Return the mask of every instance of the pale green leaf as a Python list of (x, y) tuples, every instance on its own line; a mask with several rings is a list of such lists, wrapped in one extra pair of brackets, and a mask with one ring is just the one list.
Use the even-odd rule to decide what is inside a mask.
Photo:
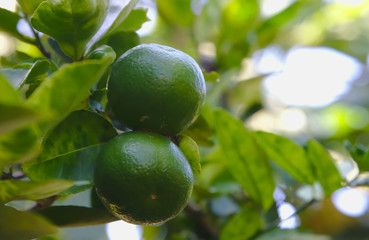
[(21, 98), (12, 86), (2, 74), (0, 74), (0, 103), (7, 104), (17, 104), (21, 102)]
[(193, 22), (194, 16), (194, 15), (191, 8), (191, 0), (157, 0), (157, 6), (159, 14), (163, 18), (170, 23), (175, 24), (177, 24), (185, 26), (189, 26)]
[(202, 113), (191, 126), (181, 133), (189, 136), (196, 141), (196, 143), (202, 146), (210, 147), (214, 145), (214, 143), (211, 139), (211, 138), (215, 133), (214, 129), (212, 129), (207, 121), (204, 117)]
[(120, 26), (123, 22), (129, 15), (138, 1), (139, 0), (130, 0), (128, 4), (121, 10), (116, 18), (112, 24), (109, 28), (101, 38), (102, 39), (108, 38), (118, 30)]
[(9, 132), (28, 125), (34, 123), (47, 119), (47, 116), (27, 107), (19, 105), (9, 105), (0, 103), (0, 134), (8, 133)]
[(57, 228), (47, 220), (39, 215), (34, 213), (28, 212), (24, 212), (18, 211), (13, 208), (6, 206), (0, 205), (0, 239), (9, 240), (28, 240), (37, 238), (53, 234), (57, 232)]
[(304, 183), (313, 184), (316, 179), (312, 166), (306, 153), (303, 147), (286, 138), (275, 134), (264, 132), (256, 132), (255, 136), (260, 146), (266, 153), (268, 157), (276, 163), (293, 177), (297, 180)]
[(107, 67), (112, 63), (113, 59), (110, 56), (99, 60), (87, 60), (66, 65), (55, 72), (41, 84), (27, 100), (26, 102), (29, 106), (54, 116), (55, 121), (60, 120), (78, 106), (89, 94), (89, 90), (93, 85), (93, 84), (99, 80), (104, 73)]
[(31, 19), (31, 22), (34, 28), (53, 37), (59, 44), (64, 53), (75, 60), (79, 60), (82, 56), (88, 42), (97, 31), (103, 22), (108, 11), (109, 4), (109, 0), (49, 0), (40, 4), (34, 13)]
[(123, 22), (119, 25), (113, 33), (115, 33), (119, 31), (123, 31), (132, 32), (140, 29), (143, 23), (144, 23), (149, 20), (146, 15), (147, 14), (147, 10), (141, 9), (133, 9)]
[(0, 204), (5, 203), (16, 200), (35, 200), (49, 197), (57, 194), (73, 186), (73, 183), (68, 181), (62, 180), (51, 180), (39, 182), (30, 181), (12, 180), (4, 180), (0, 182)]
[(24, 13), (29, 16), (33, 14), (33, 13), (40, 4), (42, 2), (46, 0), (17, 0), (17, 1), (21, 8), (23, 13)]
[(22, 128), (0, 135), (0, 166), (2, 162), (3, 163), (19, 163), (27, 161), (37, 156), (40, 151), (40, 144), (39, 140), (41, 136), (41, 134), (38, 128), (34, 126), (27, 126)]
[(248, 239), (254, 235), (257, 231), (261, 229), (262, 225), (262, 220), (257, 208), (251, 204), (245, 204), (242, 209), (241, 212), (234, 216), (225, 226), (222, 230), (220, 236), (220, 240), (244, 240)]
[(179, 147), (183, 154), (184, 154), (192, 169), (192, 171), (199, 173), (201, 172), (200, 155), (198, 147), (196, 143), (191, 137), (184, 135), (180, 135), (179, 138)]
[(314, 167), (315, 173), (317, 179), (321, 185), (326, 195), (328, 196), (338, 189), (342, 187), (343, 180), (333, 160), (328, 152), (318, 142), (310, 140), (307, 145), (307, 152), (310, 160)]
[(213, 71), (212, 71), (208, 73), (207, 73), (203, 70), (204, 77), (206, 82), (215, 82), (219, 80), (220, 76), (217, 72)]
[(262, 150), (258, 146), (254, 140), (252, 133), (247, 130), (241, 121), (233, 117), (222, 109), (215, 112), (214, 117), (216, 125), (216, 135), (219, 141), (222, 150), (224, 154), (226, 163), (229, 170), (233, 176), (249, 195), (265, 209), (269, 208), (273, 202), (274, 182), (272, 171), (268, 161)]

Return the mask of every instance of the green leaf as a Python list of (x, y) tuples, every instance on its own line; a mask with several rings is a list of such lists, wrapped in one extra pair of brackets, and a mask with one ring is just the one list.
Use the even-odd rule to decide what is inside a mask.
[(298, 145), (292, 141), (284, 137), (275, 134), (264, 132), (256, 132), (255, 136), (261, 148), (265, 151), (269, 158), (278, 164), (282, 168), (297, 180), (304, 183), (312, 184), (315, 182), (316, 178), (313, 171), (312, 166), (306, 153), (303, 147)]
[(132, 32), (140, 29), (143, 23), (147, 22), (149, 20), (146, 15), (147, 14), (147, 10), (141, 9), (133, 9), (124, 21), (118, 26), (114, 32), (115, 33), (119, 31), (121, 31)]
[(50, 68), (50, 64), (48, 60), (37, 60), (31, 67), (28, 72), (23, 82), (23, 84), (29, 84), (33, 83), (41, 78), (45, 78), (47, 76), (47, 72), (48, 72)]
[(367, 148), (365, 146), (361, 145), (353, 146), (349, 141), (345, 141), (345, 147), (347, 151), (348, 151), (350, 155), (357, 164), (358, 166), (360, 171), (368, 171), (369, 169), (369, 152)]
[(222, 11), (221, 27), (222, 27), (221, 31), (222, 37), (230, 40), (231, 42), (236, 43), (241, 39), (245, 39), (246, 35), (253, 26), (253, 25), (257, 19), (259, 12), (258, 0), (251, 0), (247, 1), (241, 0), (231, 0)]
[(33, 13), (40, 4), (42, 2), (46, 0), (17, 0), (17, 1), (21, 8), (23, 13), (24, 13), (29, 16), (33, 14)]
[(160, 16), (164, 18), (167, 22), (181, 25), (185, 26), (189, 26), (193, 22), (194, 16), (194, 15), (191, 8), (191, 0), (157, 0), (157, 5), (158, 11)]
[(26, 240), (33, 239), (53, 234), (57, 232), (57, 228), (48, 221), (42, 217), (36, 214), (29, 212), (24, 212), (18, 211), (10, 207), (0, 205), (0, 239), (13, 240)]
[(242, 209), (241, 212), (229, 220), (222, 230), (220, 236), (220, 240), (239, 240), (248, 239), (254, 235), (257, 231), (261, 229), (262, 223), (260, 215), (257, 208), (251, 204), (245, 204)]
[(199, 173), (201, 172), (200, 155), (198, 147), (196, 143), (191, 137), (184, 135), (180, 135), (179, 138), (179, 147), (183, 154), (184, 154), (192, 169), (192, 171)]
[(82, 62), (78, 62), (71, 64), (65, 65), (43, 82), (27, 100), (26, 103), (30, 106), (53, 116), (56, 121), (59, 121), (77, 107), (89, 94), (89, 90), (93, 85), (93, 84), (99, 80), (104, 73), (107, 67), (112, 63), (113, 59), (109, 56), (100, 60), (86, 60)]
[(327, 197), (328, 196), (338, 189), (342, 187), (343, 180), (337, 168), (328, 152), (318, 142), (310, 140), (307, 144), (307, 150), (308, 156), (310, 160), (313, 165), (316, 175), (317, 179), (321, 185)]
[(39, 121), (47, 119), (47, 116), (27, 107), (19, 105), (13, 105), (1, 104), (0, 102), (0, 134), (8, 133), (9, 132), (26, 126), (33, 123), (39, 122)]
[(112, 47), (105, 45), (103, 45), (98, 48), (94, 50), (87, 55), (87, 59), (93, 59), (97, 60), (102, 59), (108, 57), (112, 59), (112, 61), (114, 61), (116, 57), (116, 54)]
[(0, 73), (7, 78), (13, 87), (13, 88), (17, 89), (19, 88), (26, 77), (29, 71), (29, 69), (24, 69), (20, 68), (14, 69), (5, 68), (0, 70)]
[(189, 136), (193, 139), (201, 146), (205, 146), (210, 147), (214, 145), (214, 143), (210, 138), (214, 135), (215, 131), (211, 128), (206, 120), (203, 116), (204, 115), (200, 115), (192, 125), (183, 132), (182, 133)]
[(203, 74), (206, 82), (215, 82), (219, 80), (220, 76), (217, 72), (213, 71), (212, 71), (209, 73), (205, 73), (204, 69), (203, 71)]
[(40, 151), (40, 144), (39, 140), (41, 136), (41, 134), (38, 128), (34, 126), (27, 126), (20, 129), (0, 135), (0, 166), (2, 162), (3, 163), (19, 163), (27, 161), (37, 156)]
[(139, 0), (130, 0), (128, 4), (122, 9), (112, 24), (102, 37), (99, 38), (101, 39), (105, 39), (109, 37), (118, 31), (119, 31), (119, 28), (123, 22), (129, 15), (138, 1)]
[(119, 220), (107, 211), (102, 209), (90, 208), (78, 206), (52, 206), (54, 207), (45, 208), (37, 212), (39, 213), (59, 227), (79, 227), (95, 225), (103, 224), (114, 221)]
[(281, 229), (277, 229), (270, 232), (264, 234), (259, 237), (258, 240), (309, 240), (331, 240), (333, 239), (329, 236), (311, 233), (309, 232), (302, 232), (298, 230), (292, 229), (293, 230)]
[(258, 40), (260, 47), (264, 47), (271, 43), (280, 32), (280, 29), (289, 22), (295, 18), (301, 8), (306, 7), (307, 4), (311, 4), (312, 3), (307, 3), (303, 1), (296, 1), (296, 2), (292, 4), (288, 7), (279, 13), (268, 19), (262, 22), (256, 31), (258, 38)]
[(241, 114), (249, 108), (255, 104), (261, 103), (262, 99), (262, 81), (267, 75), (262, 75), (239, 82), (234, 86), (227, 91), (228, 103), (232, 110), (240, 112)]
[(22, 166), (24, 170), (32, 180), (38, 181), (50, 179), (64, 179), (74, 181), (78, 186), (66, 193), (77, 192), (84, 190), (92, 186), (95, 162), (103, 144), (116, 136), (116, 131), (109, 122), (97, 114), (83, 110), (72, 113), (56, 127), (48, 132), (42, 142), (43, 150), (38, 159), (27, 163)]
[(2, 74), (0, 74), (0, 103), (7, 104), (17, 104), (21, 102), (21, 98), (12, 86)]
[(140, 44), (140, 39), (139, 35), (135, 32), (118, 32), (109, 37), (109, 38), (107, 42), (107, 45), (111, 46), (114, 50), (116, 54), (118, 57), (131, 48), (132, 48)]
[(216, 135), (226, 159), (226, 163), (229, 170), (233, 176), (249, 195), (265, 209), (269, 208), (273, 202), (274, 182), (273, 176), (270, 165), (265, 156), (254, 140), (252, 134), (244, 127), (243, 123), (226, 112), (222, 110), (215, 111), (214, 117), (216, 125)]
[(73, 186), (73, 183), (68, 181), (62, 180), (52, 180), (40, 182), (29, 181), (11, 180), (4, 180), (0, 182), (0, 205), (11, 201), (18, 200), (36, 200), (49, 197), (57, 194)]
[(221, 14), (221, 27), (217, 44), (217, 59), (221, 67), (228, 69), (241, 66), (241, 62), (248, 54), (250, 50), (250, 43), (254, 40), (248, 41), (247, 36), (258, 18), (259, 11), (258, 0), (232, 0), (228, 1)]
[(20, 33), (17, 28), (18, 21), (23, 18), (18, 14), (2, 8), (0, 8), (0, 31), (6, 32), (7, 33), (19, 39), (20, 40), (30, 43), (34, 43), (34, 40)]
[(49, 0), (40, 4), (40, 5), (34, 13), (31, 19), (31, 22), (34, 28), (41, 32), (48, 34), (56, 40), (65, 54), (71, 57), (75, 60), (79, 60), (82, 56), (85, 48), (90, 39), (97, 31), (103, 22), (108, 11), (109, 4), (109, 0)]

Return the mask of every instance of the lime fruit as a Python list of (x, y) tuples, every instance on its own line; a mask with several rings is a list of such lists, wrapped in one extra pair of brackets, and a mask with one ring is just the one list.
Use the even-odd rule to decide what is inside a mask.
[(190, 198), (193, 186), (194, 178), (189, 164), (183, 154), (175, 144), (165, 137), (157, 134), (137, 131), (123, 133), (117, 136), (107, 143), (99, 155), (96, 165), (94, 181), (97, 194), (104, 205), (113, 215), (127, 222), (142, 225), (151, 225), (161, 223), (173, 218), (181, 212), (188, 202)]
[(184, 130), (195, 121), (204, 103), (206, 94), (206, 88), (203, 74), (199, 66), (194, 59), (185, 53), (170, 47), (156, 44), (141, 44), (129, 50), (117, 59), (112, 68), (111, 75), (107, 84), (107, 96), (113, 112), (117, 119), (130, 129), (156, 132), (165, 135), (174, 135)]

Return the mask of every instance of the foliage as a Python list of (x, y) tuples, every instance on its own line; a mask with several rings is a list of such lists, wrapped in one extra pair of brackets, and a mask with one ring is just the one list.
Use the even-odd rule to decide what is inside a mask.
[[(0, 31), (18, 43), (13, 52), (0, 58), (0, 239), (34, 239), (47, 237), (59, 239), (58, 229), (66, 227), (82, 227), (106, 223), (117, 220), (103, 209), (91, 206), (68, 206), (63, 202), (92, 188), (96, 157), (106, 142), (127, 129), (116, 121), (107, 102), (106, 83), (115, 59), (132, 47), (143, 42), (155, 42), (177, 48), (193, 56), (203, 69), (208, 90), (206, 104), (197, 120), (179, 135), (169, 137), (177, 144), (189, 161), (196, 177), (191, 201), (180, 216), (162, 225), (142, 228), (145, 239), (330, 239), (327, 232), (316, 231), (316, 225), (303, 224), (310, 220), (303, 212), (315, 213), (310, 206), (318, 201), (323, 203), (338, 189), (345, 186), (368, 186), (369, 155), (367, 135), (368, 127), (352, 128), (340, 118), (355, 105), (365, 109), (369, 106), (367, 97), (351, 99), (347, 96), (337, 105), (319, 109), (302, 108), (308, 116), (330, 116), (338, 130), (329, 136), (303, 132), (291, 134), (275, 129), (255, 129), (250, 122), (260, 113), (277, 113), (281, 108), (266, 105), (266, 97), (262, 89), (263, 80), (268, 74), (261, 73), (245, 76), (245, 65), (257, 50), (277, 45), (286, 51), (296, 45), (328, 46), (346, 53), (364, 62), (368, 53), (367, 24), (367, 1), (356, 7), (318, 0), (295, 1), (272, 16), (261, 14), (264, 1), (252, 0), (211, 0), (207, 1), (157, 0), (158, 18), (156, 29), (146, 37), (136, 34), (149, 19), (147, 9), (138, 7), (138, 0), (132, 0), (117, 4), (107, 0), (17, 0), (18, 8), (15, 12), (0, 8)], [(280, 203), (273, 194), (278, 190), (285, 192), (285, 200), (293, 204), (302, 220), (301, 225), (297, 230), (279, 230), (280, 218), (277, 210)], [(336, 155), (346, 156), (358, 174), (351, 178), (340, 167)], [(314, 193), (305, 198), (298, 194), (303, 189), (313, 189)], [(31, 35), (19, 30), (20, 26), (31, 28)], [(20, 202), (32, 201), (32, 205), (16, 206)]]

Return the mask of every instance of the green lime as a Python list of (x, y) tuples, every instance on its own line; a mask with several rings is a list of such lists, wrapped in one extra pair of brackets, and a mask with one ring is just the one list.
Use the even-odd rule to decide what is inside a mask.
[(136, 130), (144, 130), (159, 133), (165, 135), (174, 135), (184, 130), (195, 121), (204, 103), (206, 94), (206, 88), (203, 74), (199, 66), (193, 58), (183, 52), (170, 47), (154, 44), (141, 44), (129, 50), (117, 59), (112, 68), (111, 75), (108, 81), (107, 88), (107, 94), (109, 102), (116, 118), (129, 128)]
[(175, 144), (165, 137), (152, 133), (135, 131), (120, 134), (106, 144), (100, 154), (97, 161), (95, 171), (95, 186), (97, 194), (107, 209), (114, 215), (121, 219), (133, 224), (148, 225), (161, 223), (173, 218), (181, 212), (188, 202), (190, 198), (193, 186), (193, 174), (190, 166), (183, 154)]

